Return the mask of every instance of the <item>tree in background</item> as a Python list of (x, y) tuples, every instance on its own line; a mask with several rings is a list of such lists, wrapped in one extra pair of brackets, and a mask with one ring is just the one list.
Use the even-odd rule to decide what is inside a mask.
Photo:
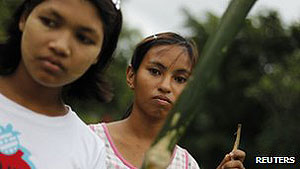
[[(225, 52), (225, 57), (219, 70), (219, 74), (206, 92), (205, 111), (199, 113), (193, 121), (181, 143), (185, 145), (197, 159), (204, 169), (214, 168), (222, 158), (223, 154), (231, 150), (232, 145), (234, 141), (233, 132), (240, 121), (243, 125), (241, 148), (245, 150), (247, 154), (245, 166), (249, 168), (275, 168), (271, 165), (263, 165), (255, 164), (255, 156), (296, 156), (300, 150), (300, 136), (295, 133), (300, 133), (300, 129), (296, 125), (300, 118), (300, 109), (298, 105), (300, 94), (300, 72), (299, 68), (300, 63), (298, 50), (300, 42), (300, 26), (296, 24), (289, 26), (283, 26), (276, 12), (270, 11), (265, 14), (261, 14), (254, 18), (248, 20), (241, 31), (231, 45)], [(200, 52), (208, 36), (213, 32), (219, 19), (212, 14), (208, 14), (207, 20), (202, 22), (187, 12), (187, 26), (193, 32), (193, 36), (199, 46)], [(296, 166), (278, 164), (276, 168), (291, 168)]]
[(5, 30), (5, 25), (7, 25), (9, 21), (7, 18), (11, 15), (13, 10), (15, 9), (17, 5), (20, 0), (0, 0), (0, 42), (3, 42), (5, 39), (4, 28)]

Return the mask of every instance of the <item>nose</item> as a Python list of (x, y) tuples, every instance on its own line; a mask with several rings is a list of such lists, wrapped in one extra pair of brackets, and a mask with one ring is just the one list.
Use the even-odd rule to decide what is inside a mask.
[(66, 57), (70, 55), (71, 55), (71, 47), (70, 49), (71, 38), (70, 33), (63, 32), (63, 33), (58, 34), (56, 37), (49, 42), (49, 48), (54, 54), (62, 57)]
[(171, 78), (169, 77), (163, 77), (160, 82), (158, 88), (159, 91), (166, 94), (171, 92)]

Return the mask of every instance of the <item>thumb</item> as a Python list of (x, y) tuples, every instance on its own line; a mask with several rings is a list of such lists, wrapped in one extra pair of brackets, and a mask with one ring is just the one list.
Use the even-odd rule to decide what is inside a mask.
[(231, 156), (228, 154), (226, 154), (222, 161), (217, 168), (218, 169), (222, 169), (222, 166), (227, 162), (231, 160)]

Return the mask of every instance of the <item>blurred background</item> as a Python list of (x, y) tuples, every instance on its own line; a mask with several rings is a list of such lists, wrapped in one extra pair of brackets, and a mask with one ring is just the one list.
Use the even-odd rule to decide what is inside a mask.
[[(234, 134), (238, 123), (243, 123), (240, 148), (246, 151), (247, 155), (245, 162), (245, 168), (262, 169), (287, 169), (300, 168), (299, 158), (300, 150), (300, 53), (300, 0), (259, 0), (252, 10), (243, 27), (227, 51), (225, 58), (222, 62), (218, 75), (211, 84), (209, 88), (205, 90), (206, 96), (205, 100), (199, 100), (207, 105), (193, 120), (179, 144), (187, 149), (195, 158), (202, 169), (210, 169), (215, 168), (223, 158), (225, 154), (231, 151), (235, 138)], [(106, 122), (120, 119), (125, 112), (132, 99), (132, 93), (126, 85), (125, 72), (135, 46), (144, 37), (158, 32), (173, 31), (194, 39), (197, 43), (201, 56), (201, 51), (205, 42), (214, 31), (222, 14), (228, 5), (229, 0), (194, 0), (184, 1), (180, 0), (158, 1), (125, 0), (121, 2), (124, 18), (124, 26), (114, 60), (107, 72), (107, 78), (113, 86), (114, 98), (110, 103), (100, 104), (93, 101), (86, 102), (78, 101), (72, 101), (72, 105), (86, 123)], [(21, 0), (0, 0), (0, 41), (5, 42), (5, 27), (13, 10)], [(258, 156), (296, 156), (296, 164), (256, 164), (254, 159)]]

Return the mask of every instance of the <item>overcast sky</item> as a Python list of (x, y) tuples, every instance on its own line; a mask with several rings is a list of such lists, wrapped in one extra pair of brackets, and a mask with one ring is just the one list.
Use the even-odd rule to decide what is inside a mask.
[[(182, 10), (183, 7), (188, 9), (192, 14), (198, 17), (204, 17), (207, 11), (211, 11), (218, 15), (222, 15), (228, 5), (229, 0), (127, 0), (122, 3), (122, 10), (126, 23), (129, 23), (131, 27), (135, 27), (140, 29), (145, 36), (160, 32), (167, 31), (173, 31), (184, 34), (183, 26), (184, 16)], [(293, 22), (300, 21), (300, 0), (257, 0), (256, 4), (255, 4), (250, 13), (251, 16), (264, 9), (275, 9), (279, 12), (281, 17), (286, 24)]]

